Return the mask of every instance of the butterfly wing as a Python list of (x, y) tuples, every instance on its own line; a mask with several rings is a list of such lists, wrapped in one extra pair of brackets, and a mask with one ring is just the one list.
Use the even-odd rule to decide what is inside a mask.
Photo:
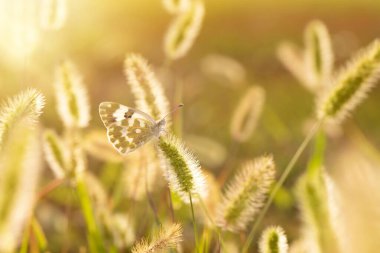
[(153, 137), (153, 128), (156, 123), (151, 117), (142, 111), (112, 102), (102, 102), (99, 107), (99, 113), (102, 120), (107, 129), (107, 135), (109, 140), (118, 152), (124, 155), (136, 149), (148, 141)]

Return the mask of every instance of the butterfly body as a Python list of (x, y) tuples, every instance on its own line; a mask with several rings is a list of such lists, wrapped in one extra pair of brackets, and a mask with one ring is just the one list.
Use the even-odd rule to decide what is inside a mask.
[(140, 147), (155, 137), (159, 137), (165, 130), (166, 122), (164, 118), (158, 121), (156, 121), (149, 115), (137, 109), (132, 108), (113, 102), (102, 102), (99, 106), (99, 114), (107, 130), (107, 135), (110, 142), (118, 152), (124, 155)]

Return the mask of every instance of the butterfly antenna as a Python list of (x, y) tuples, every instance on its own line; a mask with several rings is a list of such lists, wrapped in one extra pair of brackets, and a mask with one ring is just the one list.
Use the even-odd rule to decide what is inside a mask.
[(163, 119), (167, 117), (168, 115), (172, 114), (178, 110), (180, 108), (184, 106), (185, 105), (181, 103), (177, 106), (163, 117)]

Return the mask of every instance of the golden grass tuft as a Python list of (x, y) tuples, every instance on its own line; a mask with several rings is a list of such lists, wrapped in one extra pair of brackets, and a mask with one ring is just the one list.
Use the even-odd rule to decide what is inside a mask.
[(132, 253), (147, 253), (160, 252), (176, 248), (182, 240), (182, 227), (179, 223), (175, 223), (169, 226), (162, 227), (158, 233), (154, 236), (150, 242), (144, 239), (140, 240), (132, 249)]
[(218, 209), (217, 220), (217, 225), (228, 231), (238, 232), (246, 229), (249, 222), (253, 220), (255, 216), (263, 205), (270, 188), (274, 181), (275, 177), (275, 165), (272, 156), (263, 156), (251, 161), (246, 162), (228, 185), (226, 189)]
[(164, 50), (167, 58), (171, 60), (176, 60), (185, 56), (193, 45), (195, 40), (198, 35), (200, 31), (204, 16), (204, 5), (202, 1), (198, 0), (195, 0), (191, 2), (191, 7), (186, 11), (178, 15), (175, 20), (174, 19), (166, 33), (164, 41)]

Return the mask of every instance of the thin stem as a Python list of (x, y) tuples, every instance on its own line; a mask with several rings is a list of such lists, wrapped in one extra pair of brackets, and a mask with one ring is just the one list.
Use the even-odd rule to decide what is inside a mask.
[(91, 200), (85, 184), (82, 178), (79, 178), (76, 183), (77, 191), (83, 215), (85, 219), (88, 232), (88, 242), (90, 247), (94, 253), (99, 253), (106, 252), (102, 237), (98, 228), (93, 211)]
[(45, 186), (41, 189), (37, 195), (37, 202), (43, 198), (51, 192), (62, 184), (65, 180), (66, 179), (56, 179), (50, 182)]
[(198, 245), (198, 235), (196, 223), (195, 218), (193, 204), (192, 200), (192, 196), (190, 192), (189, 191), (189, 196), (190, 204), (191, 208), (192, 218), (194, 233), (195, 240), (196, 252), (199, 252)]
[(254, 235), (271, 204), (278, 191), (285, 181), (296, 163), (308, 144), (320, 128), (324, 120), (320, 120), (314, 125), (302, 143), (299, 147), (287, 166), (282, 174), (280, 178), (275, 185), (266, 203), (256, 221), (253, 226), (245, 243), (242, 250), (243, 253), (247, 253), (250, 245), (254, 239)]

